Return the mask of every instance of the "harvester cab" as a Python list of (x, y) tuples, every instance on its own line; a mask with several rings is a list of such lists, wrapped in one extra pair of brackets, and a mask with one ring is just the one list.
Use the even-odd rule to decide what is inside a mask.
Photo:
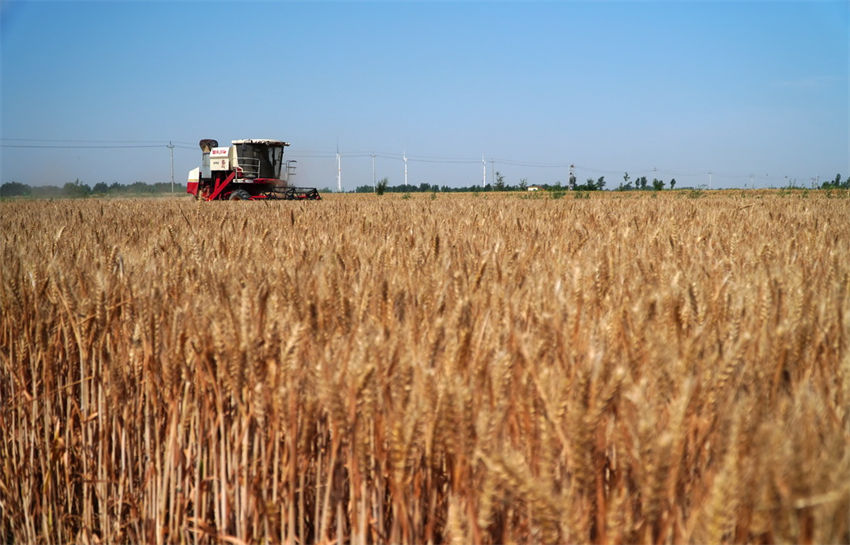
[(295, 171), (295, 161), (284, 161), (284, 150), (290, 143), (277, 140), (265, 139), (252, 139), (234, 140), (228, 147), (220, 147), (215, 139), (202, 139), (199, 143), (202, 153), (201, 167), (190, 170), (187, 182), (187, 192), (201, 200), (264, 200), (274, 199), (297, 200), (318, 200), (321, 198), (316, 188), (295, 187), (289, 183)]

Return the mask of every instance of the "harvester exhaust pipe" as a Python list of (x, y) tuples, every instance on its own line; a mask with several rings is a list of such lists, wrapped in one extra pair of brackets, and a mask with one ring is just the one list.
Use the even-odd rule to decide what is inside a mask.
[(218, 141), (213, 139), (203, 139), (199, 141), (199, 145), (203, 153), (210, 153), (211, 149), (218, 146)]

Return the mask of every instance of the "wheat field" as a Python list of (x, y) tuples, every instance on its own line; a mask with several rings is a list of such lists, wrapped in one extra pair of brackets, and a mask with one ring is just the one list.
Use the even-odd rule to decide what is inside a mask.
[(332, 196), (318, 203), (193, 202), (185, 199), (0, 202), (0, 543), (465, 543), (849, 543), (850, 527), (850, 199), (809, 193), (616, 194), (582, 199), (523, 198), (519, 195)]

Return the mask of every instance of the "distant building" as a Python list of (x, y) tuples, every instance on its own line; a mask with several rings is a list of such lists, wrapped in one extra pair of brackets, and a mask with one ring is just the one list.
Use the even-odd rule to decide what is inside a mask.
[(541, 189), (537, 186), (529, 186), (527, 189), (527, 191), (538, 191)]

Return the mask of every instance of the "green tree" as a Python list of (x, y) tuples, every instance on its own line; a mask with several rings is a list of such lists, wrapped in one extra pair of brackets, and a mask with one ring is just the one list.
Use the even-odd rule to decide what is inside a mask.
[(3, 183), (0, 187), (0, 197), (25, 196), (30, 196), (32, 192), (31, 188), (28, 185), (13, 181), (11, 182)]
[(606, 183), (604, 179), (604, 176), (600, 176), (597, 180), (595, 185), (597, 190), (601, 190), (605, 187)]
[(670, 189), (673, 190), (677, 182), (676, 181), (674, 177), (670, 182)]
[(833, 180), (827, 180), (821, 184), (821, 189), (830, 189), (835, 188), (850, 187), (850, 176), (842, 183), (841, 179), (841, 175), (842, 174), (838, 173)]
[(147, 183), (141, 181), (137, 181), (127, 186), (127, 190), (132, 193), (138, 194), (153, 193), (154, 191), (154, 187), (147, 184)]
[(494, 189), (497, 191), (504, 191), (505, 189), (504, 175), (503, 175), (498, 171), (496, 171), (495, 174), (496, 180)]
[(62, 189), (63, 194), (68, 197), (78, 198), (87, 197), (91, 193), (91, 189), (88, 185), (84, 184), (77, 178), (74, 182), (65, 183)]
[(375, 187), (375, 193), (378, 195), (383, 195), (385, 192), (387, 188), (388, 184), (388, 178), (384, 177), (384, 178), (377, 182), (376, 186)]
[(654, 190), (659, 191), (663, 189), (664, 185), (665, 185), (663, 181), (656, 178), (654, 178), (652, 182), (653, 188)]
[(527, 182), (527, 178), (521, 178), (519, 184), (519, 189), (522, 191), (526, 191), (528, 186)]

